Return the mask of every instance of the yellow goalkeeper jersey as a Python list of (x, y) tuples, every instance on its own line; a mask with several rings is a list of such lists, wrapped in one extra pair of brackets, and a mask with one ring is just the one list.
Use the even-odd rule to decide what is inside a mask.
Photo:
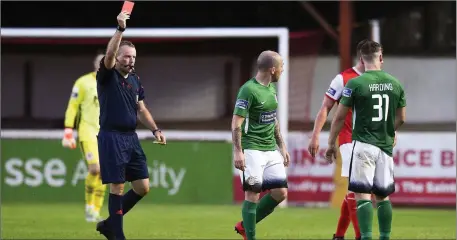
[(78, 137), (80, 142), (89, 141), (97, 141), (96, 137), (99, 130), (99, 113), (100, 111), (97, 93), (96, 72), (92, 72), (82, 76), (78, 79), (76, 81), (73, 87), (71, 95), (65, 115), (65, 128), (76, 128), (78, 132)]

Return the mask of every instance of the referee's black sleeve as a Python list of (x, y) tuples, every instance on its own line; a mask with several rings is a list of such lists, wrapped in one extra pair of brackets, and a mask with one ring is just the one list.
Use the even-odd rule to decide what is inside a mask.
[[(138, 94), (138, 99), (139, 101), (143, 101), (145, 97), (144, 89), (140, 81), (138, 80), (139, 85)], [(139, 80), (139, 77), (138, 78)]]
[(106, 68), (104, 61), (105, 57), (103, 57), (100, 62), (99, 67), (99, 69), (96, 76), (97, 81), (101, 84), (105, 83), (111, 80), (114, 73), (114, 67), (111, 69)]

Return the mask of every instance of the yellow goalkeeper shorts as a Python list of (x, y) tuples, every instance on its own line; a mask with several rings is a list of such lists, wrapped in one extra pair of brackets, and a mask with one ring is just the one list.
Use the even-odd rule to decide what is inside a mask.
[(84, 142), (80, 142), (80, 145), (84, 159), (86, 160), (88, 164), (97, 164), (99, 163), (98, 144), (97, 142), (93, 142), (83, 141)]

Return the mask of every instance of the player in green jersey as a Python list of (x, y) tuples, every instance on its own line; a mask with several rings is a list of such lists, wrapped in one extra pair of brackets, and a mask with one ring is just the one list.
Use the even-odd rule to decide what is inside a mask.
[[(285, 167), (288, 166), (290, 158), (280, 132), (276, 114), (278, 104), (275, 87), (272, 83), (278, 81), (283, 70), (283, 60), (278, 53), (271, 51), (264, 51), (259, 56), (257, 62), (258, 71), (255, 77), (249, 80), (240, 88), (235, 105), (231, 127), (233, 138), (235, 167), (239, 169), (245, 197), (242, 209), (242, 217), (243, 221), (236, 224), (235, 229), (246, 240), (255, 240), (255, 224), (273, 212), (276, 206), (286, 198), (287, 192), (287, 180)], [(259, 194), (266, 189), (271, 191), (259, 201)], [(279, 151), (275, 148), (277, 144)]]
[(352, 135), (353, 145), (350, 167), (349, 184), (349, 190), (356, 193), (357, 207), (357, 214), (360, 226), (362, 240), (372, 239), (372, 233), (373, 209), (371, 199), (371, 192), (376, 196), (378, 221), (381, 240), (390, 239), (392, 218), (392, 206), (388, 196), (395, 192), (394, 175), (394, 163), (392, 155), (395, 136), (395, 131), (405, 122), (405, 111), (406, 103), (404, 90), (399, 81), (391, 75), (381, 70), (383, 60), (381, 44), (368, 40), (360, 49), (361, 59), (365, 67), (365, 73), (358, 77), (350, 80), (343, 91), (341, 100), (332, 123), (330, 136), (328, 141), (329, 147), (326, 153), (327, 160), (332, 161), (336, 153), (335, 140), (341, 129), (347, 112), (351, 107), (353, 111), (353, 131)]

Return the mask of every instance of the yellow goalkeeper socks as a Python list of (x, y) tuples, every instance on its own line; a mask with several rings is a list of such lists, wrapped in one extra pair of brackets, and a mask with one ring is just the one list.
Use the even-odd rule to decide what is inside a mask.
[(90, 208), (94, 206), (94, 194), (96, 186), (98, 179), (96, 175), (93, 175), (89, 173), (90, 174), (87, 174), (85, 181), (85, 198), (86, 206)]
[(94, 210), (96, 213), (100, 213), (100, 209), (102, 208), (104, 202), (106, 187), (106, 185), (102, 184), (102, 182), (99, 176), (97, 178), (97, 185), (95, 188), (94, 194), (93, 196)]

